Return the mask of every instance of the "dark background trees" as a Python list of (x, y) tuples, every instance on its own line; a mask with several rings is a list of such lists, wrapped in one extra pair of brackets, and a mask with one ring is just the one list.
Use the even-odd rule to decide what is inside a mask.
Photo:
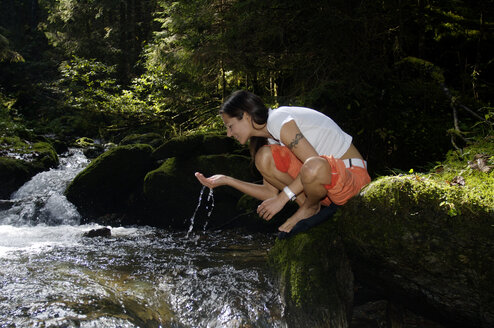
[(450, 147), (460, 147), (475, 135), (492, 133), (494, 85), (494, 1), (418, 1), (386, 0), (381, 1), (217, 0), (176, 1), (160, 0), (85, 1), (67, 0), (1, 0), (0, 5), (0, 104), (4, 121), (14, 120), (40, 133), (53, 133), (69, 137), (88, 136), (117, 142), (125, 133), (156, 131), (168, 136), (199, 131), (222, 130), (216, 113), (221, 100), (235, 89), (248, 89), (260, 95), (270, 105), (301, 105), (315, 108), (329, 115), (354, 137), (355, 143), (372, 164), (374, 172), (384, 172), (388, 168), (407, 169), (439, 161)]

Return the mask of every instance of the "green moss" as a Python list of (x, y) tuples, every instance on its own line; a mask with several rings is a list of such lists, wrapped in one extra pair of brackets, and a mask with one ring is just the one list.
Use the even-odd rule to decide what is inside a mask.
[[(381, 272), (389, 272), (389, 279), (393, 279), (394, 275), (407, 279), (424, 290), (430, 290), (428, 297), (432, 295), (437, 298), (433, 302), (441, 302), (443, 298), (452, 303), (455, 298), (471, 298), (473, 304), (486, 308), (493, 307), (494, 301), (490, 295), (494, 294), (494, 191), (494, 170), (483, 172), (469, 166), (477, 154), (483, 154), (488, 166), (492, 164), (492, 142), (474, 144), (461, 152), (450, 152), (446, 160), (429, 173), (381, 177), (367, 186), (360, 195), (347, 203), (336, 217), (339, 232), (344, 240), (346, 248), (355, 263), (365, 262), (370, 266), (377, 266)], [(363, 269), (368, 274), (371, 269), (368, 267)]]
[(448, 197), (452, 201), (447, 204), (461, 204), (473, 211), (479, 208), (484, 209), (489, 212), (494, 211), (494, 137), (490, 136), (485, 138), (477, 139), (477, 141), (461, 151), (458, 150), (449, 152), (445, 161), (436, 168), (436, 172), (429, 174), (430, 177), (439, 183), (445, 183), (453, 188), (449, 189)]
[(95, 145), (93, 144), (95, 143), (93, 139), (88, 137), (82, 137), (77, 139), (76, 138), (75, 144), (80, 147), (85, 148)]
[[(494, 166), (492, 138), (485, 138), (463, 150), (450, 152), (444, 162), (428, 173), (412, 173), (378, 178), (338, 211), (333, 220), (287, 240), (278, 240), (269, 253), (270, 261), (279, 274), (285, 297), (296, 308), (309, 312), (320, 304), (329, 304), (345, 291), (333, 283), (343, 276), (330, 270), (341, 265), (343, 250), (338, 244), (340, 235), (358, 275), (375, 283), (376, 275), (390, 281), (379, 281), (384, 286), (397, 289), (403, 281), (416, 289), (416, 294), (425, 289), (427, 294), (419, 296), (441, 308), (441, 302), (460, 302), (465, 299), (470, 299), (474, 310), (481, 314), (480, 308), (491, 308), (494, 304), (494, 229), (494, 169), (480, 171), (474, 164), (480, 153), (485, 166)], [(401, 293), (407, 294), (412, 291), (405, 288)]]
[(5, 152), (5, 151), (9, 151), (14, 153), (25, 154), (31, 152), (32, 150), (31, 144), (27, 142), (20, 139), (20, 137), (16, 136), (3, 136), (5, 137), (0, 137), (0, 149)]
[(127, 145), (114, 148), (104, 153), (93, 161), (81, 172), (77, 175), (67, 188), (65, 192), (68, 199), (76, 205), (82, 214), (100, 216), (109, 213), (122, 213), (129, 209), (133, 204), (133, 199), (139, 197), (138, 195), (142, 189), (142, 185), (143, 179), (146, 173), (153, 168), (155, 164), (151, 157), (152, 147), (148, 145)]
[(286, 306), (286, 318), (289, 325), (296, 327), (341, 327), (349, 325), (353, 300), (353, 274), (341, 241), (337, 234), (334, 222), (328, 221), (311, 229), (307, 232), (298, 234), (288, 239), (277, 240), (269, 253), (269, 261), (278, 274), (281, 290), (281, 295)]
[(49, 142), (31, 142), (24, 140), (17, 136), (12, 137), (0, 137), (0, 156), (18, 159), (28, 162), (35, 169), (32, 171), (38, 172), (58, 165), (58, 157), (55, 149)]
[(188, 136), (182, 136), (170, 139), (157, 148), (153, 154), (156, 159), (164, 159), (173, 157), (190, 158), (200, 155), (225, 154), (240, 153), (247, 149), (233, 139), (223, 135), (209, 134), (196, 134)]
[[(283, 240), (276, 240), (275, 244), (269, 252), (269, 259), (274, 268), (278, 271), (282, 281), (282, 285), (285, 290), (285, 297), (298, 308), (303, 309), (337, 303), (342, 288), (337, 283), (336, 272), (346, 265), (346, 259), (338, 238), (335, 232), (335, 225), (331, 222), (327, 222), (305, 233), (300, 233), (291, 238)], [(353, 282), (350, 272), (349, 279)]]
[[(207, 176), (217, 173), (230, 174), (241, 179), (251, 180), (252, 176), (249, 172), (248, 167), (249, 159), (242, 156), (234, 155), (205, 155), (193, 158), (173, 157), (166, 159), (158, 169), (148, 173), (146, 180), (151, 183), (153, 178), (158, 176), (167, 177), (170, 183), (180, 185), (180, 184), (193, 185), (196, 191), (200, 185), (194, 175), (197, 170)], [(153, 194), (160, 190), (155, 190), (149, 194), (151, 198)], [(161, 185), (162, 192), (168, 192), (162, 188), (166, 186)], [(184, 195), (186, 198), (190, 195)]]
[[(31, 142), (19, 136), (6, 133), (0, 137), (0, 198), (6, 198), (17, 189), (31, 177), (37, 173), (56, 166), (59, 162), (56, 151), (50, 143), (46, 142)], [(22, 130), (25, 136), (37, 140), (29, 132)]]
[[(493, 213), (494, 209), (494, 144), (492, 137), (482, 139), (461, 151), (449, 151), (446, 160), (429, 173), (403, 175), (382, 177), (372, 182), (363, 192), (363, 201), (371, 203), (376, 202), (375, 206), (383, 206), (404, 213), (429, 209), (438, 214), (445, 214), (452, 216), (462, 214), (474, 216)], [(475, 165), (480, 155), (484, 165), (492, 168), (487, 172), (483, 172)]]
[(0, 157), (0, 199), (6, 199), (23, 184), (35, 173), (31, 165), (21, 160), (12, 158)]
[[(93, 177), (95, 184), (98, 184), (100, 178), (107, 180), (112, 179), (112, 175), (116, 173), (127, 173), (132, 171), (133, 166), (137, 163), (144, 163), (141, 165), (145, 168), (149, 167), (149, 155), (153, 149), (147, 145), (127, 145), (116, 147), (102, 154), (95, 160), (90, 163), (87, 168), (75, 178), (78, 179), (91, 174), (94, 169), (96, 169), (98, 175)], [(138, 162), (139, 156), (144, 157), (144, 160)]]
[(58, 157), (51, 144), (44, 142), (40, 142), (32, 144), (24, 143), (17, 138), (12, 138), (9, 142), (8, 148), (3, 148), (2, 154), (5, 157), (0, 157), (0, 198), (7, 198), (10, 194), (16, 190), (37, 173), (55, 166), (58, 164)]
[(49, 143), (45, 142), (38, 142), (33, 144), (32, 148), (36, 155), (37, 159), (42, 165), (45, 168), (53, 167), (59, 164), (59, 160), (56, 151), (53, 146)]
[(163, 136), (157, 133), (147, 133), (145, 134), (132, 134), (127, 136), (122, 139), (120, 143), (121, 145), (132, 144), (148, 144), (155, 148), (159, 147), (162, 143), (163, 145), (164, 140)]
[[(151, 213), (150, 217), (160, 218), (161, 225), (172, 225), (177, 228), (181, 228), (190, 223), (186, 220), (191, 216), (198, 203), (198, 197), (203, 186), (199, 182), (195, 176), (194, 172), (200, 172), (207, 176), (215, 174), (226, 174), (245, 181), (255, 181), (259, 179), (250, 169), (250, 158), (239, 155), (221, 155), (200, 155), (192, 158), (174, 157), (166, 159), (159, 168), (148, 173), (144, 180), (143, 193), (148, 203), (148, 209)], [(210, 218), (209, 228), (220, 226), (239, 214), (236, 205), (242, 193), (233, 188), (225, 186), (214, 189), (214, 209)], [(158, 222), (152, 224), (158, 225)]]

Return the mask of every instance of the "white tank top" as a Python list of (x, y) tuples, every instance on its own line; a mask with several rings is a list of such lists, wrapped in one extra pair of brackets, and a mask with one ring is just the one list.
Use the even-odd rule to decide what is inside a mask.
[(312, 109), (301, 107), (284, 106), (276, 109), (269, 109), (269, 114), (267, 124), (267, 129), (274, 139), (269, 138), (268, 141), (271, 144), (283, 144), (280, 140), (280, 132), (283, 125), (289, 121), (294, 120), (301, 132), (308, 141), (315, 149), (319, 155), (332, 155), (336, 158), (342, 157), (351, 145), (352, 137), (346, 133), (329, 117), (320, 112)]

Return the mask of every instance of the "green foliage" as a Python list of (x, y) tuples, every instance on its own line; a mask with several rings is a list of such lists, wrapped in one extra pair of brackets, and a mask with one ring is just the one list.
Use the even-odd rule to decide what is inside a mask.
[(21, 55), (14, 51), (10, 49), (9, 44), (9, 42), (6, 37), (4, 37), (1, 33), (0, 35), (0, 62), (4, 61), (19, 62), (24, 61), (24, 59)]
[(67, 97), (69, 100), (69, 104), (84, 107), (84, 101), (99, 97), (104, 100), (108, 94), (118, 92), (115, 79), (112, 77), (115, 71), (115, 67), (108, 66), (93, 59), (87, 59), (73, 56), (72, 60), (62, 62), (59, 69), (61, 77), (58, 82), (60, 87), (67, 91)]
[(460, 202), (469, 206), (474, 207), (480, 206), (487, 209), (494, 210), (494, 142), (492, 134), (491, 136), (477, 138), (475, 142), (462, 150), (449, 151), (446, 160), (441, 166), (436, 167), (437, 172), (433, 176), (436, 180), (445, 181), (454, 188), (458, 193), (455, 198), (455, 202)]
[[(188, 1), (155, 0), (114, 2), (110, 1), (40, 0), (34, 17), (23, 2), (17, 1), (0, 4), (0, 31), (19, 52), (30, 55), (23, 64), (0, 63), (6, 73), (0, 82), (17, 101), (19, 112), (32, 121), (29, 125), (43, 131), (68, 131), (72, 134), (117, 139), (128, 133), (158, 132), (166, 137), (223, 130), (222, 123), (217, 114), (220, 103), (232, 90), (243, 88), (256, 92), (272, 107), (280, 105), (302, 105), (315, 108), (329, 115), (350, 134), (375, 171), (382, 172), (388, 167), (406, 168), (436, 161), (451, 147), (448, 129), (467, 139), (475, 135), (488, 135), (492, 131), (493, 75), (491, 19), (486, 2), (472, 3), (463, 0), (404, 2), (389, 1), (371, 2), (349, 1), (311, 2), (295, 0), (283, 1), (230, 1), (210, 0)], [(52, 83), (53, 75), (38, 67), (56, 62), (58, 69), (57, 83)], [(451, 110), (451, 104), (461, 104), (471, 109), (478, 117), (460, 109), (456, 123)], [(446, 96), (441, 84), (449, 88), (451, 96)], [(49, 46), (39, 37), (41, 32), (46, 36)], [(31, 26), (25, 32), (20, 25)], [(14, 12), (13, 20), (6, 12)]]
[(14, 110), (12, 107), (16, 100), (5, 96), (4, 94), (0, 92), (0, 129), (1, 133), (0, 136), (11, 136), (15, 135), (17, 130), (20, 128), (19, 124), (14, 122), (12, 118), (12, 114)]
[(108, 65), (116, 67), (119, 83), (127, 83), (139, 68), (135, 65), (139, 58), (140, 52), (144, 43), (149, 36), (152, 11), (155, 5), (155, 0), (134, 1), (126, 0), (116, 3), (110, 0), (100, 1), (91, 0), (87, 1), (65, 0), (58, 1), (46, 0), (41, 0), (40, 4), (48, 11), (47, 19), (39, 25), (52, 45), (63, 50), (68, 57), (73, 55), (86, 58), (93, 58)]
[(87, 59), (74, 56), (70, 61), (63, 62), (60, 66), (61, 77), (56, 84), (56, 88), (62, 90), (66, 93), (66, 105), (72, 108), (94, 113), (100, 113), (106, 116), (107, 126), (134, 126), (145, 125), (154, 122), (160, 122), (161, 129), (167, 131), (167, 136), (174, 136), (194, 131), (198, 132), (219, 129), (221, 122), (217, 115), (213, 116), (209, 114), (210, 109), (203, 113), (199, 113), (197, 108), (206, 106), (199, 101), (204, 98), (196, 99), (173, 99), (173, 93), (169, 90), (171, 82), (166, 74), (150, 74), (134, 79), (129, 89), (124, 89), (117, 85), (114, 76), (116, 70), (114, 66), (110, 67), (93, 59)]
[(388, 110), (379, 113), (380, 121), (375, 128), (379, 137), (376, 141), (382, 146), (374, 151), (382, 157), (386, 156), (388, 162), (382, 163), (390, 166), (392, 162), (397, 167), (415, 166), (423, 161), (424, 157), (439, 158), (443, 155), (444, 149), (448, 149), (450, 140), (445, 132), (444, 126), (452, 126), (451, 111), (449, 102), (443, 90), (444, 78), (442, 70), (436, 64), (414, 57), (406, 57), (394, 64), (390, 77), (390, 83), (383, 96), (381, 102)]
[[(164, 1), (159, 2), (162, 9), (157, 19), (161, 27), (146, 52), (147, 69), (160, 70), (168, 74), (173, 97), (183, 104), (182, 94), (195, 105), (194, 98), (202, 102), (202, 91), (224, 96), (234, 89), (245, 88), (251, 89), (273, 104), (294, 104), (312, 106), (330, 115), (355, 137), (359, 145), (378, 169), (393, 165), (400, 167), (424, 163), (424, 156), (437, 160), (451, 145), (446, 130), (453, 125), (449, 101), (441, 85), (459, 85), (457, 80), (451, 80), (456, 63), (444, 65), (433, 55), (444, 42), (439, 39), (431, 39), (431, 33), (440, 23), (455, 18), (459, 27), (480, 30), (481, 26), (472, 23), (479, 12), (460, 1), (461, 6), (453, 12), (451, 6), (433, 2), (416, 4), (389, 2), (343, 6), (341, 2), (321, 3), (243, 1), (226, 3), (212, 0), (189, 2)], [(464, 43), (458, 54), (472, 65), (475, 57), (468, 48), (470, 43)], [(470, 41), (481, 37), (479, 33), (468, 33)], [(462, 116), (462, 123), (471, 127), (473, 121)], [(482, 107), (484, 103), (475, 101), (472, 106)], [(478, 50), (484, 52), (489, 48), (483, 44)]]

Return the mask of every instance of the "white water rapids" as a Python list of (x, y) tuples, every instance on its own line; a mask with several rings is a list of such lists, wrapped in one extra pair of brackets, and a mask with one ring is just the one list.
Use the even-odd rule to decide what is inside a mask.
[[(273, 239), (265, 235), (241, 235), (230, 232), (174, 232), (148, 227), (111, 227), (111, 237), (86, 238), (82, 235), (89, 230), (102, 227), (96, 224), (80, 225), (80, 216), (75, 207), (62, 194), (69, 182), (87, 165), (88, 161), (80, 151), (72, 150), (68, 156), (62, 158), (60, 167), (37, 175), (8, 199), (0, 202), (0, 327), (286, 327), (280, 296), (267, 265), (266, 253)], [(191, 213), (184, 213), (185, 220)]]

